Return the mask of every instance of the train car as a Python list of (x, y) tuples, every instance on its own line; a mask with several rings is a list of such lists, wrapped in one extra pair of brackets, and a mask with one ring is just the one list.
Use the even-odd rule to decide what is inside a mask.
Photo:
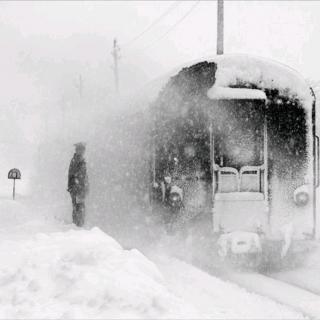
[(315, 97), (309, 85), (296, 71), (279, 63), (261, 58), (244, 55), (223, 55), (188, 65), (171, 74), (162, 84), (162, 89), (154, 95), (149, 108), (152, 126), (150, 132), (150, 197), (153, 213), (163, 215), (165, 224), (171, 232), (180, 226), (187, 228), (193, 221), (202, 220), (210, 228), (221, 257), (259, 256), (267, 248), (273, 248), (279, 257), (285, 257), (295, 242), (317, 238), (320, 228), (316, 207), (316, 189), (319, 184), (319, 140), (316, 134)]

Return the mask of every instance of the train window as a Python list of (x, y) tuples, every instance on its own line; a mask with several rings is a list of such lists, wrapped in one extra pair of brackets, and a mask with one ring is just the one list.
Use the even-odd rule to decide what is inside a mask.
[(260, 111), (260, 105), (250, 101), (229, 101), (226, 103), (222, 104), (222, 108), (219, 113), (218, 124), (216, 127), (215, 136), (215, 161), (222, 167), (232, 167), (240, 170), (241, 167), (250, 165), (253, 166), (261, 165), (263, 160), (263, 118)]

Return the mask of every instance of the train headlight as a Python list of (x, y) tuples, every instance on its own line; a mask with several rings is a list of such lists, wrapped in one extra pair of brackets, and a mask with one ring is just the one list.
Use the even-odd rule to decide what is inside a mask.
[(170, 194), (170, 201), (174, 203), (176, 203), (182, 200), (181, 199), (181, 198), (179, 194), (175, 192), (174, 192)]
[(183, 192), (181, 188), (175, 185), (171, 187), (171, 189), (169, 197), (170, 202), (171, 206), (175, 207), (179, 207), (182, 205), (183, 197)]
[(165, 176), (164, 179), (165, 182), (169, 184), (172, 182), (172, 178), (169, 176)]
[(309, 199), (309, 194), (305, 192), (301, 192), (297, 194), (295, 199), (295, 203), (300, 206), (304, 206), (308, 203)]
[(294, 192), (294, 202), (295, 202), (297, 206), (303, 206), (307, 205), (310, 199), (310, 196), (309, 191), (307, 185), (305, 185), (298, 187)]

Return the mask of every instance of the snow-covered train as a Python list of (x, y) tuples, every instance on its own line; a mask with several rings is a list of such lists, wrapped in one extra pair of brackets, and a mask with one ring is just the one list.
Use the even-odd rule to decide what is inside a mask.
[(220, 256), (247, 254), (259, 255), (267, 246), (277, 248), (279, 255), (285, 256), (294, 243), (299, 240), (316, 238), (320, 229), (316, 208), (316, 189), (319, 184), (319, 139), (316, 135), (315, 97), (311, 88), (298, 73), (284, 65), (264, 59), (245, 55), (224, 55), (185, 66), (159, 82), (162, 90), (152, 92), (148, 111), (151, 117), (150, 148), (150, 198), (153, 211), (164, 215), (166, 225), (187, 225), (186, 221), (192, 221), (206, 217), (206, 223), (211, 225), (212, 235), (218, 246)]

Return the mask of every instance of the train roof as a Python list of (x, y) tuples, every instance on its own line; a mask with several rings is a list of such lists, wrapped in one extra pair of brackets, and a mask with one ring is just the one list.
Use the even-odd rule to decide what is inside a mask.
[[(160, 92), (170, 80), (170, 79), (178, 74), (182, 69), (187, 68), (202, 62), (215, 63), (217, 67), (214, 86), (208, 90), (207, 94), (209, 98), (216, 99), (222, 94), (224, 98), (235, 99), (242, 99), (249, 98), (265, 99), (264, 91), (275, 89), (282, 95), (299, 100), (306, 110), (311, 110), (314, 97), (311, 92), (309, 84), (306, 81), (297, 71), (283, 64), (269, 59), (243, 54), (226, 54), (197, 60), (186, 64), (175, 69), (164, 76), (153, 81), (143, 89), (138, 99), (140, 104), (148, 105), (154, 101), (158, 96)], [(226, 89), (227, 88), (247, 88), (249, 90), (240, 92)]]

